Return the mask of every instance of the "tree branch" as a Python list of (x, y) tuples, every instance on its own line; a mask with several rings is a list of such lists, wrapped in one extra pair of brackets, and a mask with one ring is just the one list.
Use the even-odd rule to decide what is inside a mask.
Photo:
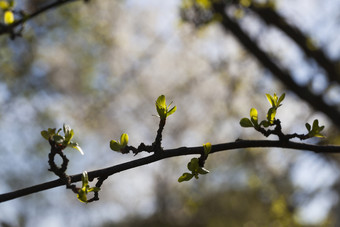
[(0, 24), (0, 35), (6, 34), (7, 33), (12, 34), (14, 33), (13, 30), (20, 25), (22, 25), (27, 21), (51, 9), (53, 9), (61, 6), (67, 3), (73, 3), (71, 2), (81, 1), (79, 0), (57, 0), (53, 2), (49, 4), (48, 4), (34, 12), (30, 14), (24, 15), (23, 15), (21, 19), (17, 20), (13, 23), (8, 25)]
[(214, 3), (213, 6), (214, 11), (220, 15), (222, 19), (221, 24), (226, 31), (230, 31), (238, 40), (249, 53), (250, 53), (266, 68), (275, 76), (287, 87), (291, 90), (302, 99), (308, 102), (314, 109), (319, 111), (323, 113), (331, 119), (335, 125), (340, 128), (340, 112), (333, 106), (327, 104), (323, 99), (321, 95), (317, 95), (311, 92), (308, 87), (302, 86), (296, 83), (288, 72), (288, 70), (283, 69), (280, 67), (273, 61), (270, 58), (264, 51), (260, 49), (258, 45), (243, 31), (239, 25), (228, 16), (225, 7), (226, 7), (225, 3)]
[(315, 60), (325, 71), (330, 81), (334, 81), (340, 84), (340, 75), (336, 69), (335, 65), (326, 55), (322, 49), (314, 47), (310, 47), (308, 39), (298, 28), (288, 24), (285, 19), (272, 9), (267, 7), (265, 8), (256, 7), (255, 5), (251, 5), (249, 8), (254, 12), (261, 18), (269, 25), (275, 26), (283, 32), (295, 42), (303, 51), (307, 56)]
[[(340, 153), (340, 146), (322, 146), (303, 143), (267, 140), (236, 140), (238, 141), (226, 143), (213, 145), (210, 154), (223, 151), (244, 148), (266, 148), (273, 147), (312, 151), (319, 153)], [(88, 172), (89, 180), (91, 181), (95, 178), (99, 177), (104, 178), (123, 171), (152, 163), (167, 158), (188, 155), (201, 155), (204, 151), (202, 146), (197, 147), (180, 147), (180, 148), (164, 150), (164, 152), (159, 152), (149, 156), (128, 162), (105, 168)], [(64, 179), (56, 179), (58, 180), (51, 181), (8, 193), (0, 194), (0, 202), (3, 202), (21, 197), (38, 192), (65, 185)], [(71, 175), (70, 178), (72, 183), (81, 181), (81, 174)]]

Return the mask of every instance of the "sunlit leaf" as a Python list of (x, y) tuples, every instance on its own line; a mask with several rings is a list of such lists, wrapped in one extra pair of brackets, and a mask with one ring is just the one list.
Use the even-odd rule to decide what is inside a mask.
[(167, 117), (168, 116), (174, 113), (177, 109), (177, 108), (175, 105), (174, 107), (170, 109), (167, 113)]
[(6, 12), (5, 10), (4, 17), (4, 23), (7, 24), (12, 24), (14, 21), (14, 15), (12, 11), (7, 10)]
[(276, 114), (276, 109), (272, 107), (272, 108), (269, 109), (267, 115), (267, 119), (271, 125), (272, 124), (273, 124)]
[(65, 145), (69, 144), (74, 135), (74, 132), (69, 125), (64, 124), (63, 127), (63, 129), (65, 137), (65, 143), (66, 143)]
[(165, 110), (166, 106), (166, 100), (164, 95), (160, 95), (162, 96), (159, 96), (156, 102), (156, 105), (160, 107), (158, 108), (164, 108)]
[(273, 98), (270, 94), (266, 94), (266, 96), (268, 100), (272, 107), (276, 106), (275, 105), (274, 99)]
[(197, 4), (199, 4), (201, 7), (206, 9), (211, 7), (211, 1), (209, 0), (196, 0)]
[(177, 108), (176, 106), (172, 107), (169, 111), (168, 108), (170, 108), (171, 102), (169, 106), (166, 105), (166, 100), (164, 95), (160, 95), (162, 96), (159, 96), (156, 102), (156, 109), (158, 114), (161, 119), (166, 119), (167, 116), (169, 116), (175, 112)]
[(87, 194), (85, 188), (82, 188), (78, 191), (77, 196), (77, 197), (80, 202), (87, 203)]
[(283, 93), (280, 97), (278, 101), (278, 105), (283, 101), (285, 97), (285, 93)]
[(250, 113), (250, 118), (253, 124), (256, 125), (258, 124), (258, 113), (256, 109), (255, 108), (251, 108)]
[(83, 155), (84, 155), (84, 153), (81, 147), (76, 143), (70, 143), (68, 146), (77, 150)]
[(127, 146), (129, 138), (128, 134), (124, 133), (121, 135), (120, 142), (121, 148), (123, 148)]
[(117, 141), (113, 140), (111, 140), (110, 143), (110, 148), (115, 151), (119, 152), (120, 151), (122, 147)]
[(212, 145), (210, 145), (212, 144), (208, 142), (208, 143), (203, 144), (204, 152), (206, 156), (210, 153)]
[(91, 187), (93, 188), (89, 188), (88, 191), (89, 192), (97, 192), (101, 190), (99, 187)]
[(9, 8), (9, 3), (6, 1), (0, 1), (0, 8), (5, 11), (6, 10)]

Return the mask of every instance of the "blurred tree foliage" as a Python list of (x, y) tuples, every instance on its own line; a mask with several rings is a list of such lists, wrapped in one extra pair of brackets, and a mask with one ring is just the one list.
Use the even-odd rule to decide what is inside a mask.
[[(11, 40), (3, 34), (0, 38), (0, 145), (2, 149), (0, 153), (0, 192), (6, 192), (50, 180), (46, 156), (48, 147), (38, 133), (43, 129), (69, 123), (79, 134), (77, 138), (86, 156), (71, 155), (70, 173), (81, 173), (85, 168), (92, 169), (101, 168), (131, 159), (109, 152), (108, 140), (118, 137), (123, 131), (129, 133), (131, 144), (153, 140), (158, 121), (153, 117), (154, 99), (164, 93), (174, 101), (178, 109), (175, 117), (170, 119), (163, 135), (165, 147), (196, 146), (208, 141), (212, 143), (232, 141), (238, 138), (258, 138), (255, 134), (239, 127), (238, 121), (253, 106), (263, 106), (263, 93), (288, 93), (280, 117), (286, 129), (292, 132), (303, 130), (304, 124), (317, 116), (326, 126), (328, 143), (338, 144), (338, 123), (334, 119), (339, 110), (339, 73), (336, 63), (339, 59), (339, 3), (330, 0), (326, 3), (300, 0), (293, 3), (282, 1), (161, 1), (92, 1), (85, 4), (79, 1), (49, 11), (25, 23), (22, 37)], [(85, 207), (61, 189), (54, 189), (52, 198), (48, 192), (30, 196), (0, 205), (0, 224), (10, 226), (45, 226), (47, 222), (57, 225), (114, 226), (193, 226), (336, 226), (337, 221), (339, 168), (335, 157), (298, 152), (280, 151), (274, 150), (239, 150), (211, 156), (207, 164), (212, 173), (194, 182), (178, 184), (177, 179), (187, 163), (187, 159), (169, 160), (118, 175), (104, 185), (100, 201)], [(273, 24), (279, 16), (309, 41), (312, 36), (316, 41), (302, 44), (295, 40), (281, 26), (286, 24)], [(16, 8), (33, 13), (51, 1), (16, 1)], [(257, 45), (272, 62), (263, 63), (251, 47)], [(293, 86), (272, 71), (270, 63), (277, 65)], [(254, 43), (243, 44), (236, 24)], [(320, 50), (331, 66), (319, 63)], [(330, 76), (328, 67), (335, 68), (336, 73)], [(308, 212), (309, 207), (317, 207), (316, 211)], [(300, 91), (313, 95), (306, 98)], [(308, 167), (302, 168), (304, 162)]]

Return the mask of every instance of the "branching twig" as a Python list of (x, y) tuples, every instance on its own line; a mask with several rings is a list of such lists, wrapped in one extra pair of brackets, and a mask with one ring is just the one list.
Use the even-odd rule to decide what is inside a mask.
[(226, 4), (221, 1), (219, 2), (214, 2), (213, 6), (214, 12), (220, 16), (221, 20), (221, 24), (226, 31), (230, 31), (238, 40), (249, 53), (250, 53), (266, 68), (282, 82), (286, 86), (302, 99), (307, 101), (314, 109), (322, 112), (326, 115), (332, 120), (334, 124), (340, 127), (340, 123), (339, 112), (335, 107), (326, 103), (321, 95), (317, 95), (311, 92), (307, 87), (297, 84), (287, 70), (284, 69), (271, 60), (267, 53), (264, 52), (243, 30), (238, 23), (232, 20), (228, 15), (226, 11)]
[(0, 24), (0, 35), (6, 34), (7, 33), (13, 35), (20, 35), (14, 33), (14, 29), (20, 25), (23, 25), (26, 21), (30, 20), (39, 15), (51, 9), (53, 9), (61, 6), (67, 3), (73, 3), (71, 2), (81, 1), (79, 0), (57, 0), (45, 6), (30, 14), (26, 14), (22, 16), (23, 17), (17, 20), (13, 23), (8, 25)]
[[(258, 140), (257, 140), (238, 140), (234, 142), (213, 145), (210, 154), (222, 151), (244, 148), (275, 147), (302, 150), (306, 150), (321, 153), (340, 153), (340, 146), (323, 146), (287, 141)], [(107, 177), (125, 170), (131, 169), (158, 161), (167, 158), (187, 155), (202, 154), (203, 150), (202, 146), (197, 147), (182, 147), (174, 149), (169, 149), (159, 153), (151, 155), (147, 157), (138, 159), (106, 168), (88, 172), (89, 179), (99, 178), (104, 180)], [(65, 185), (65, 181), (61, 178), (56, 180), (52, 181), (26, 188), (12, 192), (6, 193), (0, 195), (0, 202), (3, 202), (17, 198), (34, 193)], [(70, 176), (71, 183), (81, 181), (82, 174), (79, 174)]]

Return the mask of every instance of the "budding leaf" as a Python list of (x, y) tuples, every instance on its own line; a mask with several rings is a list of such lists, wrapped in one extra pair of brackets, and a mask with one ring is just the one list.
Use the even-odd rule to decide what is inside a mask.
[(275, 105), (275, 102), (273, 97), (269, 94), (266, 94), (266, 96), (268, 100), (272, 107), (276, 106)]
[(157, 100), (155, 106), (156, 104), (156, 109), (158, 114), (161, 119), (166, 119), (167, 116), (169, 116), (175, 112), (177, 108), (176, 106), (173, 107), (169, 110), (171, 104), (171, 102), (169, 106), (166, 105), (166, 100), (164, 95), (160, 95)]
[(65, 145), (68, 145), (71, 141), (72, 137), (73, 139), (74, 133), (74, 132), (69, 125), (64, 124), (63, 127), (63, 129), (65, 137)]
[(129, 138), (128, 135), (129, 134), (123, 133), (120, 138), (120, 142), (119, 142), (115, 140), (111, 140), (110, 143), (110, 148), (115, 151), (119, 152), (124, 148), (127, 146)]
[(313, 128), (309, 131), (308, 135), (311, 137), (325, 137), (320, 133), (324, 128), (324, 126), (319, 126), (319, 123), (317, 119), (315, 120), (314, 121), (312, 127)]
[(72, 142), (68, 144), (68, 146), (77, 150), (83, 155), (84, 155), (84, 153), (82, 149), (78, 144), (79, 143), (72, 143)]
[(271, 125), (272, 124), (273, 124), (275, 118), (276, 112), (276, 108), (273, 108), (273, 107), (269, 109), (267, 115), (267, 119)]
[(209, 152), (210, 153), (212, 145), (210, 144), (212, 143), (207, 142), (209, 143), (203, 144), (203, 145), (205, 156), (208, 156)]
[(122, 148), (126, 147), (128, 143), (129, 137), (127, 136), (129, 135), (125, 133), (121, 135), (120, 141)]
[(167, 116), (169, 116), (174, 113), (177, 109), (177, 108), (175, 105), (174, 107), (170, 109), (167, 113)]
[(6, 1), (2, 0), (1, 2), (0, 0), (0, 8), (5, 11), (6, 10), (9, 8), (9, 3)]
[(178, 178), (178, 182), (189, 181), (191, 178), (192, 180), (193, 174), (187, 173), (183, 173), (183, 175), (182, 176)]
[(80, 202), (87, 203), (87, 192), (86, 188), (83, 188), (79, 189), (79, 190), (77, 194), (77, 197)]
[(278, 105), (280, 105), (280, 103), (284, 100), (285, 96), (285, 93), (283, 93), (280, 97), (278, 101)]
[(240, 125), (243, 127), (254, 127), (251, 121), (247, 118), (242, 118), (240, 121)]
[(250, 118), (253, 124), (256, 126), (258, 125), (258, 113), (256, 109), (255, 108), (251, 108), (250, 113)]
[(269, 122), (265, 120), (261, 121), (260, 125), (262, 125), (267, 128), (268, 127), (270, 126), (270, 122)]
[(110, 143), (110, 148), (115, 151), (119, 151), (118, 152), (121, 150), (121, 146), (117, 141), (113, 140), (111, 140)]
[(7, 24), (12, 24), (14, 21), (14, 15), (12, 11), (7, 10), (6, 12), (5, 10), (4, 17), (4, 23)]

